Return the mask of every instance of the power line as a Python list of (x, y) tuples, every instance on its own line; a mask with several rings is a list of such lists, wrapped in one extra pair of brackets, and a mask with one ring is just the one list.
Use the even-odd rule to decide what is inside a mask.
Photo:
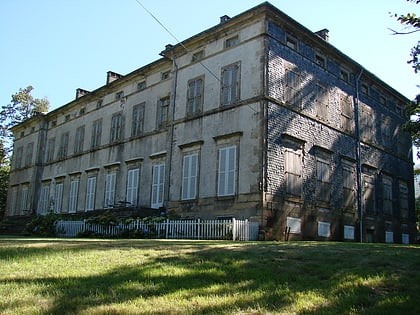
[[(189, 49), (166, 27), (155, 15), (142, 4), (139, 0), (134, 0), (157, 22), (171, 37), (173, 37), (174, 38), (176, 42), (184, 48), (187, 53), (190, 53)], [(202, 67), (203, 66), (214, 78), (220, 82), (220, 81), (219, 77), (215, 74), (204, 64), (199, 60), (198, 61)]]
[[(184, 48), (187, 53), (191, 53), (191, 51), (173, 34), (157, 17), (140, 2), (140, 0), (134, 0), (158, 23), (171, 37), (173, 37), (174, 38), (176, 42)], [(203, 61), (198, 60), (198, 63), (212, 75), (217, 81), (221, 82), (221, 81), (217, 75), (203, 63), (201, 62)], [(258, 112), (248, 104), (247, 105), (254, 113)]]

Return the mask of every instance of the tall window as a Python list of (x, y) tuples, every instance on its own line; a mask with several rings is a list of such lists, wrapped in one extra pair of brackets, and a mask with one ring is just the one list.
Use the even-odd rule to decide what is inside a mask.
[(110, 140), (110, 142), (113, 142), (118, 141), (122, 139), (122, 114), (120, 113), (113, 115), (111, 121)]
[(385, 214), (391, 215), (393, 214), (392, 201), (392, 180), (390, 177), (386, 177), (384, 176), (382, 181), (383, 191), (383, 209)]
[(328, 92), (327, 88), (318, 83), (315, 86), (315, 109), (317, 117), (325, 121), (328, 121), (328, 113), (329, 101)]
[(111, 208), (114, 206), (115, 200), (115, 196), (116, 176), (116, 172), (111, 172), (106, 175), (105, 188), (104, 208)]
[(127, 205), (132, 206), (137, 206), (138, 202), (139, 177), (140, 172), (139, 168), (134, 168), (136, 169), (132, 169), (128, 170), (127, 177), (127, 183), (126, 200), (129, 204)]
[(366, 139), (368, 140), (372, 140), (374, 134), (373, 131), (373, 123), (375, 120), (374, 113), (371, 108), (365, 105), (362, 105), (361, 107), (360, 120), (360, 124), (361, 136)]
[(330, 172), (330, 166), (328, 162), (322, 159), (317, 159), (316, 164), (316, 173), (317, 179), (316, 192), (317, 200), (327, 202), (330, 200), (331, 191)]
[(143, 132), (144, 118), (144, 112), (145, 104), (143, 103), (141, 104), (135, 105), (133, 108), (132, 121), (132, 125), (131, 136), (138, 136)]
[(404, 182), (400, 181), (399, 186), (399, 198), (400, 214), (402, 218), (408, 218), (408, 208), (409, 210), (408, 201), (408, 187), (406, 182)]
[(32, 142), (27, 144), (25, 158), (25, 166), (30, 166), (32, 163), (33, 151), (34, 143)]
[(347, 163), (343, 161), (342, 167), (343, 185), (343, 207), (349, 209), (353, 209), (355, 206), (355, 175), (354, 168), (353, 164), (349, 162)]
[(340, 96), (340, 100), (341, 122), (341, 128), (348, 132), (352, 132), (354, 131), (353, 108), (353, 104), (352, 99), (349, 95), (341, 94)]
[(367, 174), (363, 176), (363, 203), (364, 211), (368, 214), (374, 214), (375, 210), (375, 192), (374, 177), (371, 175), (367, 175)]
[(296, 149), (288, 148), (285, 153), (285, 167), (286, 193), (292, 195), (297, 196), (301, 196), (302, 190), (302, 170), (301, 149)]
[(223, 106), (228, 105), (232, 105), (240, 99), (240, 63), (235, 63), (237, 64), (230, 65), (222, 69), (221, 92), (221, 105)]
[(85, 131), (85, 127), (83, 126), (76, 128), (75, 140), (74, 145), (74, 153), (79, 153), (83, 151), (84, 137)]
[(70, 183), (69, 203), (68, 212), (71, 213), (75, 213), (77, 210), (78, 190), (79, 188), (79, 179), (72, 179)]
[(392, 146), (392, 138), (391, 134), (393, 129), (391, 126), (391, 121), (390, 117), (383, 117), (382, 120), (381, 127), (382, 141), (384, 146), (388, 147)]
[(52, 138), (48, 140), (47, 147), (47, 151), (46, 162), (50, 162), (54, 160), (55, 142), (55, 138)]
[(184, 155), (183, 162), (183, 169), (182, 192), (182, 200), (196, 199), (197, 186), (198, 166), (198, 156), (197, 152), (192, 154)]
[(164, 188), (165, 168), (165, 164), (158, 164), (153, 166), (153, 176), (152, 189), (151, 204), (151, 208), (153, 208), (157, 209), (163, 206)]
[(47, 213), (49, 206), (49, 196), (50, 184), (48, 183), (43, 183), (41, 189), (41, 195), (39, 201), (38, 208), (38, 212), (39, 214), (43, 214)]
[(236, 188), (236, 146), (232, 146), (219, 149), (219, 156), (218, 179), (218, 196), (227, 196), (234, 195)]
[(87, 182), (86, 199), (85, 210), (88, 211), (94, 210), (95, 202), (96, 181), (96, 176), (90, 176), (92, 177), (88, 177)]
[(70, 133), (66, 132), (62, 134), (60, 140), (60, 144), (58, 154), (58, 159), (61, 159), (67, 157), (68, 153), (69, 134)]
[(189, 116), (194, 115), (201, 112), (202, 111), (203, 95), (203, 78), (197, 78), (197, 79), (190, 80), (188, 84), (187, 101), (187, 115)]
[(26, 184), (22, 186), (21, 197), (21, 211), (25, 212), (26, 211), (28, 210), (28, 203), (29, 189), (29, 185)]
[(96, 147), (100, 146), (101, 141), (102, 123), (102, 119), (100, 119), (93, 122), (92, 131), (92, 138), (91, 145), (93, 148)]
[(14, 164), (15, 168), (21, 168), (22, 166), (23, 148), (21, 145), (20, 147), (18, 147), (14, 156)]
[(62, 210), (62, 206), (63, 188), (63, 182), (60, 182), (55, 185), (54, 202), (54, 212), (56, 213), (60, 213)]
[(159, 100), (158, 105), (157, 125), (158, 128), (163, 128), (167, 126), (167, 124), (169, 117), (169, 112), (170, 98), (168, 97), (166, 97)]
[(287, 105), (300, 109), (301, 107), (301, 95), (300, 80), (300, 76), (298, 72), (294, 70), (286, 70), (285, 78), (284, 101), (285, 101)]

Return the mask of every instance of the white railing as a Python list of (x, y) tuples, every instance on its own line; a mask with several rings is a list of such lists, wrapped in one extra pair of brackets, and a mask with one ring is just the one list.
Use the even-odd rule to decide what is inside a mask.
[(75, 237), (84, 234), (86, 235), (90, 233), (95, 236), (116, 237), (156, 238), (173, 239), (224, 240), (233, 239), (231, 240), (247, 241), (258, 240), (259, 225), (255, 222), (251, 222), (247, 220), (239, 220), (235, 219), (229, 220), (168, 220), (161, 222), (149, 222), (141, 220), (136, 220), (130, 223), (125, 224), (121, 223), (114, 225), (105, 226), (98, 224), (94, 224), (83, 221), (67, 221), (61, 220), (56, 222), (56, 228), (57, 236), (62, 237)]

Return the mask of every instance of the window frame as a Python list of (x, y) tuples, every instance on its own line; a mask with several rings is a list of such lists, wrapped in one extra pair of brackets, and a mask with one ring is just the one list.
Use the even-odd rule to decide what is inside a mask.
[(117, 112), (119, 113), (114, 113), (111, 118), (110, 138), (110, 143), (118, 142), (122, 140), (123, 134), (123, 116), (121, 112)]
[(77, 211), (78, 200), (79, 190), (80, 179), (78, 178), (76, 179), (71, 179), (70, 183), (69, 198), (68, 212), (71, 213), (76, 213)]
[(101, 144), (102, 125), (103, 121), (102, 118), (93, 121), (92, 126), (91, 142), (91, 146), (92, 148), (96, 148), (100, 146)]
[(136, 206), (138, 205), (139, 193), (140, 172), (140, 168), (138, 167), (136, 168), (132, 168), (128, 169), (127, 174), (126, 195), (126, 199), (125, 201), (129, 203), (129, 206)]
[(152, 176), (151, 199), (151, 208), (156, 209), (162, 208), (164, 203), (165, 181), (165, 163), (157, 163), (159, 164), (154, 164), (152, 168)]
[[(199, 171), (199, 155), (196, 151), (191, 153), (188, 153), (183, 156), (182, 171), (182, 179), (181, 196), (181, 200), (193, 200), (197, 198), (198, 177)], [(195, 167), (194, 165), (195, 162)]]
[(157, 129), (162, 129), (167, 127), (169, 120), (169, 111), (170, 103), (171, 99), (170, 96), (166, 96), (161, 98), (158, 100), (157, 123)]
[(193, 116), (201, 113), (203, 105), (204, 99), (204, 75), (199, 77), (195, 78), (188, 81), (187, 96), (187, 116)]
[(97, 176), (96, 175), (94, 176), (88, 176), (87, 180), (86, 189), (85, 212), (86, 211), (92, 211), (95, 209), (96, 189)]
[(115, 204), (116, 188), (117, 172), (115, 171), (111, 171), (106, 174), (105, 180), (104, 199), (104, 209), (108, 209), (113, 208)]
[(75, 154), (83, 152), (84, 146), (85, 130), (85, 126), (83, 125), (84, 126), (79, 126), (76, 130), (75, 134), (74, 147), (74, 152)]
[(241, 73), (241, 62), (238, 61), (229, 65), (225, 66), (221, 69), (221, 78), (220, 82), (221, 86), (220, 91), (220, 106), (228, 106), (233, 105), (239, 101), (240, 97)]
[(236, 195), (237, 185), (237, 166), (238, 146), (235, 144), (222, 147), (218, 148), (218, 165), (217, 188), (217, 197), (227, 197)]
[(132, 115), (131, 136), (134, 137), (139, 136), (143, 133), (144, 129), (144, 125), (145, 107), (145, 102), (133, 106)]

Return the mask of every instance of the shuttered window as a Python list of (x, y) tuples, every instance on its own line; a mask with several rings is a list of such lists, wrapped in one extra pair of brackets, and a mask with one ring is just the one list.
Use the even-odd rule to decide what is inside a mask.
[(221, 106), (231, 105), (238, 101), (240, 97), (240, 91), (239, 87), (240, 81), (240, 64), (238, 63), (223, 68), (222, 73), (221, 101)]
[(151, 204), (151, 208), (157, 209), (163, 206), (164, 187), (165, 169), (165, 165), (163, 164), (153, 165), (153, 176), (152, 189)]
[(68, 208), (69, 213), (75, 213), (77, 210), (78, 188), (79, 190), (79, 180), (77, 179), (70, 181), (69, 205), (69, 210)]
[(187, 108), (187, 115), (191, 116), (200, 113), (202, 109), (203, 95), (203, 81), (202, 77), (197, 79), (191, 80), (188, 85)]
[(129, 206), (136, 206), (138, 203), (138, 198), (139, 178), (139, 168), (134, 168), (136, 169), (132, 169), (128, 170), (127, 177), (127, 183), (126, 202), (127, 200)]
[(286, 192), (291, 195), (300, 196), (302, 192), (302, 167), (301, 154), (301, 150), (286, 149), (285, 162), (286, 184)]
[(54, 212), (56, 213), (60, 213), (62, 209), (62, 204), (63, 190), (63, 186), (64, 186), (62, 182), (55, 184), (54, 206)]
[(196, 197), (197, 186), (198, 164), (198, 154), (194, 153), (196, 154), (191, 154), (184, 156), (183, 161), (183, 171), (182, 192), (182, 200), (195, 199)]
[(218, 180), (218, 196), (227, 196), (235, 194), (236, 184), (236, 146), (232, 146), (219, 149), (219, 157)]
[(87, 181), (86, 201), (85, 208), (86, 211), (94, 210), (95, 195), (96, 185), (96, 177), (89, 177)]
[(111, 172), (106, 175), (105, 190), (104, 208), (111, 208), (114, 206), (115, 200), (115, 194), (116, 178), (116, 174), (115, 172)]

